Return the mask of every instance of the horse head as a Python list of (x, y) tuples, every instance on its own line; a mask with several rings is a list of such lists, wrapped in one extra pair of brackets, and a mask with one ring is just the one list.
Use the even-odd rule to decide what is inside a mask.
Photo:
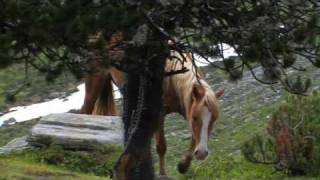
[(209, 152), (208, 147), (208, 142), (209, 136), (213, 128), (213, 123), (218, 119), (219, 108), (217, 98), (223, 95), (223, 90), (216, 93), (213, 92), (209, 86), (205, 83), (195, 83), (192, 88), (191, 99), (191, 103), (189, 111), (189, 116), (188, 120), (189, 122), (189, 126), (192, 132), (192, 138), (194, 149), (193, 154), (197, 160), (204, 160), (207, 156)]

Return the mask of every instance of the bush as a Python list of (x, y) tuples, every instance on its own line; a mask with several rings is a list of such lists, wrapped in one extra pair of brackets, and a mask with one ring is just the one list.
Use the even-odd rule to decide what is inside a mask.
[(316, 92), (311, 95), (313, 96), (306, 97), (296, 96), (292, 95), (288, 97), (287, 101), (281, 104), (277, 110), (273, 113), (265, 133), (259, 134), (242, 145), (242, 152), (246, 159), (252, 162), (259, 163), (275, 164), (276, 169), (281, 170), (290, 175), (319, 175), (320, 163), (320, 95)]
[(112, 172), (114, 164), (122, 149), (118, 146), (109, 146), (97, 148), (92, 151), (77, 151), (65, 150), (59, 146), (52, 146), (48, 148), (41, 150), (40, 153), (38, 152), (36, 159), (43, 163), (62, 166), (69, 170), (87, 173), (92, 173), (98, 176), (110, 176)]

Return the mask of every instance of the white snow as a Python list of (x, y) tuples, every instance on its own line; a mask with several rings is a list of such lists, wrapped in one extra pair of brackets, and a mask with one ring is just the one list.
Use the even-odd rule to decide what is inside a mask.
[[(7, 120), (10, 118), (15, 118), (16, 122), (20, 122), (36, 118), (38, 117), (47, 115), (53, 113), (60, 113), (67, 112), (72, 109), (80, 109), (83, 103), (85, 91), (84, 93), (84, 84), (82, 84), (77, 87), (78, 91), (74, 93), (73, 93), (65, 99), (61, 99), (57, 98), (46, 102), (38, 103), (27, 106), (20, 106), (9, 109), (13, 112), (10, 112), (0, 117), (0, 126), (2, 125), (3, 121)], [(115, 97), (118, 98), (121, 96), (114, 84), (115, 93)]]
[[(225, 59), (226, 58), (227, 58), (231, 56), (237, 56), (237, 55), (233, 48), (227, 44), (222, 44), (223, 55)], [(210, 63), (207, 60), (196, 54), (194, 55), (195, 57), (195, 61), (197, 66), (199, 67), (204, 66), (206, 66)], [(217, 61), (221, 61), (223, 59), (221, 58), (209, 58), (207, 59), (211, 62)]]

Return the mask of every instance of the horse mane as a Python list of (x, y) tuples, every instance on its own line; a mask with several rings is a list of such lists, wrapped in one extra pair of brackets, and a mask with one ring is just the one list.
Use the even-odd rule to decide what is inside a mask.
[(207, 82), (203, 80), (202, 83), (202, 84), (206, 90), (205, 96), (204, 97), (204, 101), (207, 105), (207, 108), (208, 106), (210, 112), (211, 112), (214, 119), (217, 119), (219, 115), (219, 104), (218, 102), (216, 93), (212, 90), (210, 86)]
[(194, 68), (192, 60), (193, 55), (190, 53), (184, 53), (183, 56), (179, 53), (175, 51), (171, 52), (171, 57), (167, 61), (166, 67), (166, 71), (175, 71), (180, 70), (184, 67), (188, 69), (189, 71), (171, 76), (169, 82), (170, 83), (165, 84), (166, 88), (170, 88), (167, 86), (171, 85), (178, 97), (179, 102), (181, 106), (187, 115), (187, 111), (191, 108), (192, 94), (193, 84), (199, 84), (204, 88), (205, 92), (203, 97), (200, 103), (205, 103), (209, 109), (212, 114), (214, 119), (218, 119), (219, 109), (219, 105), (216, 94), (211, 88), (209, 84), (204, 80), (203, 73), (200, 68)]
[[(219, 111), (219, 107), (217, 98), (223, 94), (223, 91), (216, 93), (212, 90), (210, 86), (204, 79), (203, 73), (200, 68), (194, 68), (192, 60), (193, 55), (191, 53), (187, 53), (181, 54), (175, 51), (171, 51), (171, 56), (167, 59), (165, 69), (167, 72), (180, 70), (184, 67), (188, 69), (189, 71), (182, 73), (169, 76), (164, 79), (163, 87), (165, 93), (173, 93), (176, 98), (179, 101), (177, 102), (167, 104), (170, 106), (179, 106), (178, 111), (176, 108), (173, 112), (178, 112), (187, 117), (188, 117), (190, 113), (190, 109), (192, 105), (192, 93), (194, 85), (200, 85), (204, 90), (204, 95), (198, 103), (201, 104), (205, 103), (209, 109), (208, 109), (212, 114), (212, 118), (217, 119)], [(102, 89), (101, 89), (94, 107), (93, 114), (102, 115), (115, 115), (116, 111), (115, 104), (113, 96), (111, 80), (112, 79), (110, 74), (106, 78)], [(165, 98), (170, 99), (170, 97), (163, 97)], [(110, 69), (109, 73), (113, 73)]]

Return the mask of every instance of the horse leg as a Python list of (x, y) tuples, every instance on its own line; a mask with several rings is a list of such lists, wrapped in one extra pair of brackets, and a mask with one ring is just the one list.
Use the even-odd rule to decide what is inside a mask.
[(192, 136), (191, 142), (189, 148), (183, 155), (183, 156), (178, 165), (178, 171), (182, 174), (186, 173), (189, 168), (191, 164), (191, 162), (193, 158), (193, 154), (195, 147), (195, 141), (193, 137)]
[(160, 119), (160, 123), (158, 128), (156, 132), (155, 131), (156, 148), (159, 158), (160, 172), (158, 173), (162, 176), (166, 176), (165, 165), (165, 155), (167, 148), (166, 141), (164, 133), (164, 117), (161, 117)]
[(101, 90), (103, 86), (104, 80), (104, 76), (103, 72), (98, 72), (94, 74), (91, 74), (87, 77), (85, 79), (85, 94), (84, 103), (81, 109), (81, 113), (84, 114), (92, 114), (96, 101)]

